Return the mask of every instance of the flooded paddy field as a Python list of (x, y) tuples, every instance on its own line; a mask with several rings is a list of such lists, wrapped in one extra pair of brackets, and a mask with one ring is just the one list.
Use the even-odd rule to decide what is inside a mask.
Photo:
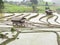
[[(8, 28), (8, 27), (13, 27), (12, 22), (11, 22), (11, 19), (13, 19), (13, 18), (25, 17), (27, 19), (27, 22), (28, 22), (28, 26), (26, 25), (26, 28), (24, 29), (23, 28), (16, 28), (18, 31), (20, 30), (21, 31), (18, 35), (14, 40), (12, 39), (13, 41), (12, 41), (8, 43), (5, 42), (6, 43), (6, 45), (59, 45), (57, 41), (57, 36), (56, 33), (53, 32), (56, 31), (60, 35), (60, 30), (59, 29), (60, 29), (60, 24), (59, 23), (60, 23), (60, 20), (59, 19), (60, 19), (60, 17), (59, 14), (56, 13), (54, 13), (54, 15), (57, 15), (49, 19), (47, 22), (47, 18), (48, 16), (40, 20), (39, 20), (41, 17), (45, 16), (46, 14), (42, 14), (42, 13), (40, 13), (38, 14), (38, 13), (24, 13), (22, 14), (22, 13), (14, 13), (14, 14), (8, 14), (8, 13), (5, 14), (5, 16), (7, 16), (7, 17), (3, 17), (3, 22), (0, 22), (0, 28), (3, 28), (0, 30), (5, 29), (6, 31), (1, 33), (5, 33), (8, 32), (8, 35), (7, 35), (9, 38), (12, 38), (12, 35), (15, 35), (16, 36), (15, 34), (16, 34), (16, 32), (14, 33), (9, 32), (6, 30), (8, 28), (8, 30), (10, 30), (10, 28)], [(34, 33), (29, 33), (30, 30), (32, 32), (40, 30), (40, 31), (42, 30), (43, 31), (43, 30), (47, 32), (39, 32), (37, 33), (37, 32)], [(1, 41), (0, 44), (3, 44), (3, 41), (5, 41), (6, 39), (2, 39), (0, 38), (0, 40)], [(55, 19), (56, 19), (56, 16), (58, 16), (58, 18), (57, 20), (59, 23), (56, 22)], [(52, 32), (48, 32), (45, 30), (52, 31)], [(26, 29), (26, 28), (32, 28), (29, 30), (29, 29)], [(48, 22), (50, 22), (50, 24)], [(26, 32), (28, 32), (27, 34)], [(12, 15), (12, 16), (9, 16)], [(7, 27), (7, 28), (4, 28)], [(44, 23), (44, 22), (46, 22)], [(49, 25), (48, 25), (49, 24)], [(15, 27), (14, 27), (15, 28)], [(57, 28), (56, 28), (57, 27)], [(35, 29), (36, 28), (36, 29)], [(55, 29), (56, 28), (56, 29)], [(21, 32), (22, 32), (22, 33)], [(24, 32), (25, 32), (25, 33)], [(11, 37), (10, 36), (11, 36)], [(60, 38), (60, 37), (59, 37)]]

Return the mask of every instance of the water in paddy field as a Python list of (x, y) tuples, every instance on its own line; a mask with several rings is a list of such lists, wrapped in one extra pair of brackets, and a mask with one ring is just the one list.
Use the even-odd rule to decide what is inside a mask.
[(21, 34), (23, 33), (19, 34), (18, 38), (20, 39), (16, 39), (16, 40), (11, 42), (8, 44), (6, 45), (58, 45), (57, 42), (57, 38), (55, 37), (57, 37), (55, 33), (49, 33), (45, 32), (47, 33), (25, 33)]
[[(54, 33), (51, 32), (49, 34), (48, 32), (44, 32), (44, 33), (20, 33), (18, 37), (19, 39), (16, 39), (13, 41), (9, 43), (7, 45), (58, 45), (58, 43), (57, 43), (57, 35)], [(40, 22), (39, 19), (41, 17), (41, 15), (44, 16), (44, 14), (41, 14), (38, 16), (37, 17), (33, 18), (30, 21), (32, 22)], [(33, 16), (35, 16), (35, 13), (34, 14), (32, 12), (31, 15), (30, 15), (26, 17), (27, 19)], [(53, 23), (56, 24), (56, 22), (54, 23), (54, 21), (53, 21), (55, 19), (55, 17), (53, 18), (53, 20), (52, 20), (52, 18), (49, 20), (50, 23)], [(12, 15), (12, 14), (9, 14), (7, 13), (7, 14), (5, 14), (5, 16)], [(57, 21), (59, 21), (60, 18), (60, 16), (58, 15), (59, 16), (59, 19)], [(9, 18), (14, 17), (14, 16), (9, 17)], [(8, 19), (8, 18), (4, 18), (4, 19)], [(4, 23), (8, 23), (8, 22), (4, 22)], [(16, 15), (19, 15), (19, 14), (14, 15), (16, 16)], [(45, 19), (43, 21), (45, 21)], [(1, 42), (2, 40), (0, 40)], [(26, 15), (26, 12), (25, 15)], [(24, 16), (24, 15), (23, 15)], [(10, 23), (10, 22), (9, 22)], [(0, 25), (1, 26), (1, 25)], [(3, 26), (2, 26), (3, 27)], [(60, 34), (60, 33), (59, 33)], [(10, 35), (9, 36), (10, 36)]]

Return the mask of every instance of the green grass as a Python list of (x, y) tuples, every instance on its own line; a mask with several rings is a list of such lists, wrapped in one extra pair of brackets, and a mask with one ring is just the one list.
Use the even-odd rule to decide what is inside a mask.
[[(8, 12), (13, 13), (21, 13), (28, 12), (32, 12), (33, 10), (31, 6), (30, 7), (28, 6), (20, 5), (20, 6), (8, 4), (5, 3), (5, 7), (4, 12), (10, 13)], [(44, 13), (45, 9), (45, 6), (38, 6), (37, 9), (39, 13)], [(58, 7), (51, 6), (49, 7), (53, 10), (56, 10), (57, 8)]]
[(14, 12), (12, 13), (17, 12), (22, 12), (20, 13), (25, 12), (31, 12), (32, 10), (32, 8), (31, 7), (23, 6), (24, 5), (20, 6), (13, 5), (7, 4), (5, 4), (5, 7), (4, 12)]

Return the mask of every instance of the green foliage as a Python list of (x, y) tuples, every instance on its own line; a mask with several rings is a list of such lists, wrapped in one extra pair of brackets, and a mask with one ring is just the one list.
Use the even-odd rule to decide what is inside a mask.
[[(5, 3), (4, 6), (5, 6), (4, 11), (4, 12), (11, 13), (21, 13), (28, 12), (26, 13), (31, 12), (33, 11), (33, 10), (31, 6), (20, 5), (20, 6), (8, 4), (9, 3)], [(37, 12), (42, 13), (46, 12), (45, 11), (45, 6), (37, 6), (36, 8)], [(50, 9), (55, 10), (59, 7), (50, 6)]]
[(25, 5), (17, 6), (17, 5), (5, 4), (5, 8), (4, 11), (7, 12), (13, 13), (11, 12), (15, 13), (13, 12), (19, 12), (17, 13), (22, 12), (20, 13), (25, 12), (31, 12), (32, 10), (32, 8), (31, 7), (23, 6)]
[(29, 1), (33, 4), (32, 5), (33, 12), (36, 12), (36, 6), (38, 3), (38, 1), (36, 0), (31, 0)]
[(4, 9), (4, 4), (3, 0), (0, 0), (0, 12), (1, 14), (3, 7)]
[(16, 30), (13, 28), (11, 28), (11, 32), (14, 33)]

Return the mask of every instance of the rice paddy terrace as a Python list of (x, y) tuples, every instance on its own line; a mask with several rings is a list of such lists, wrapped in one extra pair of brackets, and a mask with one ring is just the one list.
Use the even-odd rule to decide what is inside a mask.
[[(12, 25), (11, 19), (16, 18), (24, 17), (28, 20), (27, 21), (28, 26), (25, 27), (39, 27), (40, 28), (41, 27), (46, 28), (47, 27), (52, 28), (50, 27), (57, 28), (58, 27), (59, 29), (60, 25), (60, 15), (56, 13), (53, 13), (53, 15), (46, 16), (46, 14), (38, 13), (16, 13), (12, 14), (5, 14), (5, 16), (0, 18), (1, 19), (3, 19), (2, 23), (3, 22), (5, 24)], [(8, 15), (8, 16), (7, 17), (7, 15)]]
[[(4, 19), (0, 22), (0, 25), (9, 25), (5, 27), (11, 26), (12, 27), (13, 25), (12, 25), (11, 19), (13, 19), (13, 18), (20, 18), (20, 17), (25, 17), (27, 19), (25, 24), (27, 25), (24, 28), (19, 27), (19, 28), (16, 28), (16, 32), (12, 33), (11, 32), (8, 32), (6, 31), (6, 32), (2, 32), (5, 35), (6, 34), (7, 36), (3, 37), (4, 39), (0, 39), (1, 42), (0, 42), (0, 45), (60, 45), (60, 15), (56, 13), (53, 13), (53, 15), (50, 15), (50, 16), (46, 16), (46, 14), (42, 14), (42, 13), (14, 13), (14, 14), (11, 14), (11, 13), (9, 14), (9, 13), (5, 13), (5, 16), (0, 18), (0, 19)], [(8, 37), (7, 37), (8, 36)]]

